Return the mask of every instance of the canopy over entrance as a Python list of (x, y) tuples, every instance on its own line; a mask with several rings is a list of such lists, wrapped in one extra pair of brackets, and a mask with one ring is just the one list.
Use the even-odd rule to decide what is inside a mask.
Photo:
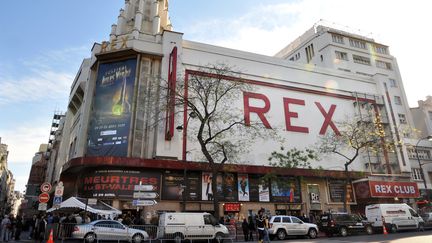
[(70, 198), (64, 201), (60, 204), (60, 208), (51, 208), (46, 211), (48, 212), (52, 212), (56, 210), (78, 209), (76, 208), (78, 208), (95, 214), (109, 216), (113, 218), (117, 215), (121, 215), (121, 211), (99, 200), (97, 201), (96, 205), (87, 205), (87, 199), (83, 198), (71, 197)]

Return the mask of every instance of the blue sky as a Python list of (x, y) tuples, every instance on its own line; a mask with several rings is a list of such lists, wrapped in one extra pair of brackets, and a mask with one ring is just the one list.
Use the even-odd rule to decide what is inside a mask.
[[(31, 159), (41, 143), (47, 143), (52, 114), (56, 111), (65, 111), (70, 86), (83, 58), (88, 57), (94, 42), (101, 42), (108, 39), (111, 24), (116, 23), (119, 9), (124, 5), (124, 0), (42, 0), (38, 1), (24, 0), (22, 1), (5, 1), (1, 2), (0, 29), (0, 134), (2, 142), (9, 145), (9, 167), (16, 177), (18, 190), (24, 190), (31, 164)], [(348, 26), (365, 34), (371, 33), (376, 40), (390, 46), (390, 52), (397, 58), (410, 105), (415, 106), (417, 101), (432, 93), (432, 85), (428, 71), (432, 52), (428, 45), (430, 24), (432, 20), (429, 10), (432, 6), (427, 0), (398, 1), (384, 0), (380, 1), (368, 0), (361, 1), (341, 0), (265, 0), (220, 0), (216, 1), (194, 0), (170, 0), (169, 5), (170, 16), (175, 31), (183, 32), (185, 39), (203, 42), (263, 54), (272, 55), (310, 28), (320, 19), (337, 23), (337, 26)]]

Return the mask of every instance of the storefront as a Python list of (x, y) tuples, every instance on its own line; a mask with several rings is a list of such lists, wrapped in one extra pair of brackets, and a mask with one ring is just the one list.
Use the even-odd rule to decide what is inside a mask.
[(415, 201), (420, 197), (420, 193), (416, 182), (406, 182), (384, 181), (365, 180), (361, 180), (354, 183), (355, 192), (357, 199), (358, 205), (354, 207), (354, 211), (360, 213), (364, 213), (365, 206), (370, 204), (387, 203), (406, 203), (416, 209)]

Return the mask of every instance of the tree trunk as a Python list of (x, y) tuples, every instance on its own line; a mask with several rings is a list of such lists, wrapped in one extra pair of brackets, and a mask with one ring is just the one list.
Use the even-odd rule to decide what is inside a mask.
[(346, 179), (344, 188), (343, 197), (343, 206), (344, 212), (347, 212), (347, 205), (348, 191), (348, 187), (350, 179), (350, 177), (348, 169), (348, 163), (346, 163), (345, 166), (345, 171)]
[(218, 172), (214, 167), (212, 170), (212, 184), (213, 200), (214, 216), (218, 221), (220, 217), (219, 210), (219, 196), (217, 192), (217, 180)]

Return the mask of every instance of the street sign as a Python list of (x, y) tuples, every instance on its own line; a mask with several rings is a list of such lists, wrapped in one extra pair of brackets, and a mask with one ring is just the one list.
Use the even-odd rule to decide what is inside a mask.
[(134, 187), (134, 191), (151, 191), (155, 190), (155, 187), (152, 185), (135, 185)]
[(61, 180), (55, 188), (55, 195), (56, 197), (60, 197), (63, 196), (64, 189), (63, 182), (62, 184)]
[(134, 205), (132, 206), (152, 206), (158, 203), (154, 200), (133, 200), (132, 204)]
[(133, 198), (142, 199), (154, 199), (158, 197), (159, 196), (158, 193), (154, 192), (134, 192), (133, 194)]
[(42, 192), (39, 196), (39, 202), (42, 203), (47, 203), (49, 201), (50, 197), (48, 193), (44, 192), (43, 194)]
[(95, 198), (89, 198), (87, 204), (90, 205), (96, 205), (97, 203), (97, 199)]
[(46, 211), (47, 209), (47, 203), (39, 203), (38, 208), (39, 211)]
[(53, 199), (53, 203), (54, 205), (59, 204), (61, 204), (62, 200), (62, 197), (55, 196)]
[(44, 182), (40, 187), (41, 192), (49, 192), (52, 188), (51, 184), (47, 182)]

